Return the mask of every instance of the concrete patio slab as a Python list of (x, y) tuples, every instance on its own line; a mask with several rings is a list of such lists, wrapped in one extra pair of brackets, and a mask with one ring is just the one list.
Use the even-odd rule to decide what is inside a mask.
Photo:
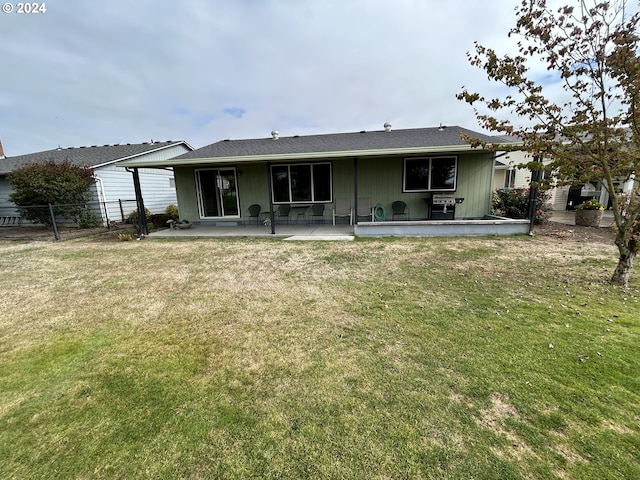
[(295, 235), (290, 237), (284, 238), (284, 240), (289, 241), (352, 241), (355, 237), (352, 235)]

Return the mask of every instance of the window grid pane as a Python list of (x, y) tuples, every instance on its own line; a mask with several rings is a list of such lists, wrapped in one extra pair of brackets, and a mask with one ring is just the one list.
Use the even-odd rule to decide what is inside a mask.
[(323, 202), (331, 201), (331, 163), (309, 164), (276, 165), (271, 167), (273, 194), (273, 203)]
[(456, 191), (457, 157), (429, 157), (427, 158), (405, 158), (404, 166), (403, 191), (408, 192), (449, 191)]
[(455, 158), (448, 157), (446, 158), (431, 158), (431, 167), (430, 190), (455, 190), (456, 164)]

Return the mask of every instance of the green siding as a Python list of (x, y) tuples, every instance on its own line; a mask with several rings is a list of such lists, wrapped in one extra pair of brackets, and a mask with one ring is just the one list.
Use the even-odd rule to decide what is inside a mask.
[(180, 220), (185, 219), (191, 221), (197, 221), (199, 218), (196, 189), (195, 180), (194, 169), (189, 167), (186, 168), (174, 167), (174, 174), (177, 196), (178, 206), (180, 214)]
[[(404, 157), (381, 157), (359, 158), (357, 162), (358, 176), (358, 198), (369, 197), (372, 207), (381, 203), (390, 215), (392, 201), (401, 200), (408, 204), (411, 219), (423, 219), (427, 217), (427, 207), (423, 199), (431, 194), (427, 192), (402, 193)], [(491, 186), (494, 162), (492, 153), (458, 154), (458, 169), (456, 197), (464, 197), (464, 202), (456, 207), (456, 218), (481, 218), (490, 211)], [(257, 202), (265, 212), (269, 208), (267, 169), (266, 163), (246, 163), (237, 166), (239, 196), (242, 217), (246, 216), (249, 205)], [(181, 218), (199, 221), (194, 168), (176, 167), (174, 170)], [(332, 160), (333, 186), (333, 198), (349, 198), (353, 207), (354, 187), (354, 160), (350, 158)], [(325, 210), (325, 219), (331, 220), (333, 204), (327, 204)]]
[(267, 168), (266, 164), (244, 164), (238, 166), (237, 175), (238, 173), (238, 186), (240, 201), (241, 215), (244, 217), (248, 215), (248, 207), (253, 204), (259, 204), (261, 207), (261, 211), (269, 211), (269, 206)]
[[(427, 206), (423, 199), (430, 196), (430, 192), (416, 192), (406, 193), (402, 191), (403, 179), (404, 157), (395, 157), (391, 158), (380, 158), (358, 159), (358, 197), (370, 197), (372, 207), (378, 204), (383, 205), (389, 214), (393, 201), (402, 200), (407, 204), (412, 219), (426, 218), (428, 214)], [(456, 207), (456, 218), (470, 217), (477, 218), (489, 213), (490, 207), (490, 196), (493, 171), (493, 158), (491, 153), (458, 155), (457, 189), (454, 195), (465, 199), (463, 203)]]
[(456, 207), (456, 218), (480, 218), (490, 213), (491, 193), (493, 174), (493, 166), (494, 162), (492, 153), (483, 153), (485, 154), (467, 155), (460, 155), (458, 163), (458, 185), (456, 196), (464, 198), (464, 202)]

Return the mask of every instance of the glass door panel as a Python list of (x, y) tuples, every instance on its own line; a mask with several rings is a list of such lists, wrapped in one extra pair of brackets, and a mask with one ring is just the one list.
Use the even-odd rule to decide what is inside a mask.
[(211, 169), (197, 171), (198, 181), (200, 206), (200, 213), (201, 217), (214, 217), (237, 216), (239, 215), (236, 174), (235, 169)]

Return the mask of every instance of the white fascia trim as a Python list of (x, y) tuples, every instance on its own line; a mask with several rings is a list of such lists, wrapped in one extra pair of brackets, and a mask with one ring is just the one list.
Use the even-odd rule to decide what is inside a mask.
[(152, 153), (155, 153), (164, 149), (165, 149), (181, 145), (185, 145), (191, 152), (194, 149), (188, 145), (185, 141), (179, 141), (171, 144), (162, 146), (157, 148), (126, 157), (124, 157), (113, 160), (89, 167), (93, 169), (113, 164), (114, 163), (119, 163), (125, 161), (131, 161), (136, 158), (145, 155)]

